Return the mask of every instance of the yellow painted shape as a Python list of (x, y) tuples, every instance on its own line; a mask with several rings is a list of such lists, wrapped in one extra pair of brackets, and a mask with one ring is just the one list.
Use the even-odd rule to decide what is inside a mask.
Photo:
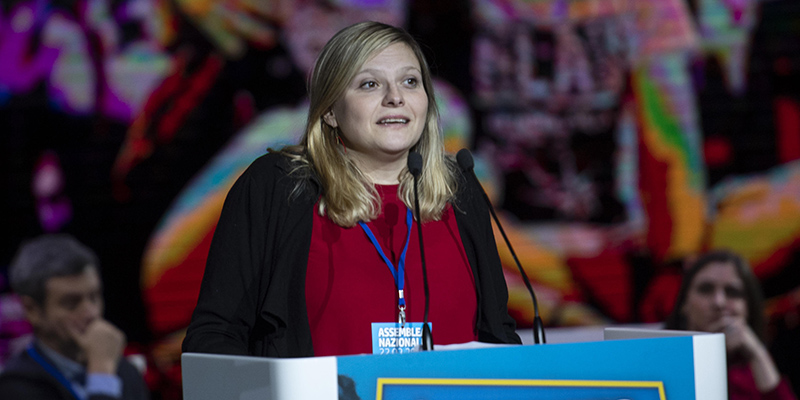
[(143, 288), (153, 287), (158, 281), (164, 272), (183, 261), (193, 248), (205, 237), (209, 230), (218, 220), (229, 187), (225, 187), (204, 198), (203, 203), (187, 215), (175, 223), (170, 224), (151, 241), (145, 254), (142, 269), (142, 278)]
[(381, 400), (383, 393), (382, 394), (384, 385), (428, 385), (451, 386), (509, 386), (568, 387), (591, 387), (606, 388), (610, 387), (639, 388), (656, 388), (659, 392), (659, 400), (666, 400), (663, 382), (659, 381), (617, 381), (595, 380), (547, 380), (525, 379), (459, 379), (437, 378), (378, 378), (377, 386), (376, 399)]

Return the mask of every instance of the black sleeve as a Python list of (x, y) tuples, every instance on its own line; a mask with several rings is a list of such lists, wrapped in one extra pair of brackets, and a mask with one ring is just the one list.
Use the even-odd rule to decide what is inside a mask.
[(459, 174), (459, 186), (455, 211), (462, 237), (462, 242), (473, 269), (474, 277), (478, 286), (478, 298), (479, 302), (478, 339), (485, 342), (522, 344), (516, 332), (516, 321), (509, 315), (507, 307), (508, 291), (492, 228), (488, 206), (483, 198), (482, 190), (474, 180)]
[(268, 193), (273, 183), (269, 179), (269, 174), (255, 173), (254, 166), (261, 160), (256, 160), (235, 183), (227, 195), (212, 241), (196, 307), (183, 344), (183, 352), (194, 352), (245, 355), (249, 353), (250, 334), (256, 322), (260, 286), (269, 266), (265, 264), (264, 243), (266, 242)]
[(478, 249), (484, 253), (480, 257), (483, 263), (479, 270), (482, 296), (486, 297), (483, 302), (487, 321), (498, 321), (502, 328), (502, 334), (500, 338), (503, 343), (522, 344), (521, 340), (516, 332), (516, 322), (510, 315), (507, 308), (508, 298), (508, 290), (498, 252), (494, 235), (489, 217), (488, 207), (482, 218), (486, 226), (483, 232), (485, 239), (479, 242), (485, 244), (484, 246), (478, 245)]

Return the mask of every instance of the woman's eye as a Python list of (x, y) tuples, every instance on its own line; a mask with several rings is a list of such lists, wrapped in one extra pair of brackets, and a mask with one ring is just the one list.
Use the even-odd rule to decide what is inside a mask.
[(734, 287), (726, 287), (725, 289), (725, 293), (728, 298), (732, 298), (736, 299), (740, 298), (744, 298), (744, 292), (742, 289)]
[(714, 292), (714, 287), (712, 284), (706, 283), (700, 283), (696, 288), (697, 292), (701, 294), (707, 295), (710, 294)]
[(418, 82), (417, 78), (413, 78), (413, 77), (411, 78), (407, 78), (405, 82), (408, 86), (416, 87), (418, 83)]
[(363, 83), (362, 83), (360, 87), (365, 89), (369, 89), (374, 88), (377, 86), (377, 83), (373, 81), (367, 81)]

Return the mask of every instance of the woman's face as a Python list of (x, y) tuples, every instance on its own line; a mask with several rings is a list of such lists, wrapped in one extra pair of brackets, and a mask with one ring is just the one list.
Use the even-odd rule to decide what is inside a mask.
[(362, 66), (346, 89), (342, 97), (333, 105), (332, 110), (324, 116), (325, 122), (338, 129), (350, 156), (362, 166), (379, 166), (381, 162), (395, 160), (406, 155), (410, 148), (417, 143), (426, 125), (428, 99), (426, 91), (423, 85), (420, 64), (414, 53), (406, 44), (396, 43), (379, 52)]
[(725, 318), (736, 318), (747, 319), (747, 304), (744, 283), (737, 273), (733, 264), (729, 262), (712, 262), (707, 265), (696, 274), (688, 290), (686, 300), (681, 311), (686, 320), (688, 330), (708, 332), (717, 331), (725, 326), (720, 326), (720, 319)]

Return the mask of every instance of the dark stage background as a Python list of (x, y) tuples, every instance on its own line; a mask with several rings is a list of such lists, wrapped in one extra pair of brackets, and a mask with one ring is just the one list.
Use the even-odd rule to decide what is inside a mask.
[[(318, 50), (336, 30), (369, 18), (404, 26), (424, 45), (434, 72), (448, 151), (470, 148), (476, 156), (477, 169), (535, 286), (546, 327), (661, 322), (671, 308), (685, 261), (709, 248), (730, 248), (748, 257), (768, 296), (769, 340), (778, 363), (800, 392), (797, 362), (800, 307), (800, 89), (800, 3), (793, 0), (475, 0), (471, 1), (333, 0), (329, 1), (253, 0), (3, 0), (0, 10), (0, 189), (0, 364), (28, 332), (3, 276), (20, 242), (46, 232), (69, 232), (97, 251), (103, 264), (108, 318), (127, 332), (132, 351), (145, 355), (149, 365), (147, 379), (158, 399), (180, 397), (179, 345), (195, 302), (208, 246), (225, 193), (242, 170), (267, 148), (297, 141), (305, 123), (305, 76)], [(509, 308), (521, 327), (530, 327), (533, 308), (510, 255), (499, 242), (510, 290)]]

